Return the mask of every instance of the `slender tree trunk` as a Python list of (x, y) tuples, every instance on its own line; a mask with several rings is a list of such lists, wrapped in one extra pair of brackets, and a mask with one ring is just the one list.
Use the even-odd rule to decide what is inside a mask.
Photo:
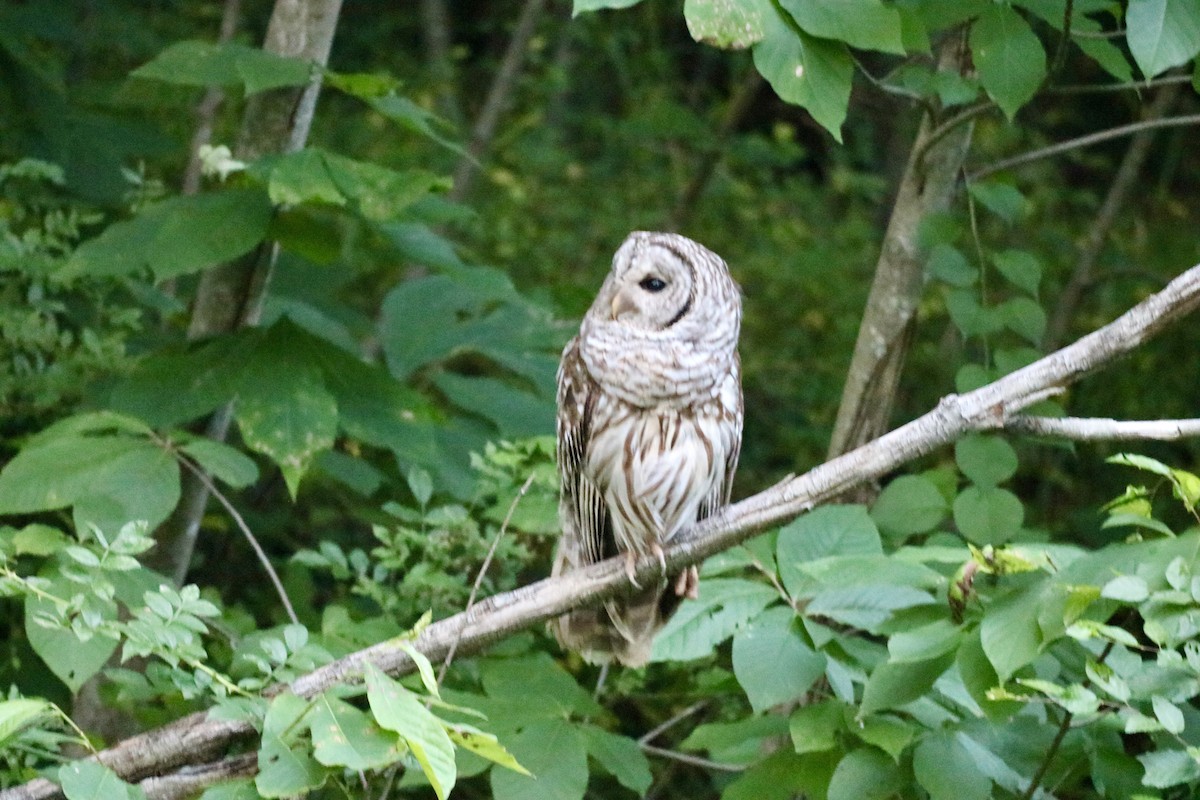
[[(188, 332), (189, 338), (198, 339), (257, 324), (277, 251), (273, 244), (264, 244), (245, 257), (213, 268), (201, 275)], [(269, 153), (292, 152), (302, 148), (307, 139), (320, 87), (319, 75), (307, 86), (276, 89), (255, 95), (248, 100), (236, 149), (237, 158), (249, 162)], [(262, 49), (276, 54), (307, 59), (323, 66), (327, 63), (342, 0), (276, 0)], [(182, 583), (191, 559), (208, 496), (207, 488), (195, 477), (184, 474), (181, 499), (173, 515), (157, 530), (158, 544), (148, 565)], [(205, 432), (214, 439), (225, 439), (233, 411), (228, 405), (214, 414)]]
[[(1096, 265), (1116, 221), (1117, 216), (1132, 194), (1158, 131), (1149, 127), (1134, 134), (1102, 204), (1080, 247), (1079, 256), (1049, 321), (1042, 348), (1047, 351), (1056, 349), (1065, 337), (1070, 323), (1074, 319), (1084, 293), (1092, 281)], [(1175, 83), (1161, 87), (1143, 115), (1144, 120), (1162, 119), (1167, 115), (1179, 94), (1181, 84)]]
[[(211, 141), (216, 114), (225, 99), (225, 93), (221, 88), (216, 86), (207, 88), (195, 111), (197, 122), (189, 147), (190, 156), (182, 184), (182, 195), (193, 195), (198, 192), (200, 185), (202, 163), (199, 157), (199, 148)], [(217, 42), (224, 44), (231, 40), (236, 31), (240, 14), (240, 0), (225, 0)]]
[(484, 103), (472, 129), (466, 155), (459, 162), (453, 175), (453, 186), (449, 194), (450, 200), (460, 201), (468, 195), (474, 181), (480, 161), (490, 148), (501, 116), (510, 103), (531, 40), (547, 0), (526, 0), (496, 76), (491, 85)]
[(423, 35), (428, 68), (434, 82), (435, 106), (440, 115), (457, 122), (461, 117), (461, 113), (455, 79), (455, 72), (451, 54), (451, 26), (446, 0), (421, 0), (420, 7)]
[[(918, 243), (918, 228), (925, 216), (948, 207), (971, 140), (972, 126), (969, 122), (955, 127), (934, 140), (940, 115), (926, 115), (920, 126), (903, 175), (881, 249), (847, 377), (828, 453), (832, 459), (878, 437), (888, 429), (899, 381), (914, 329), (916, 310), (922, 291), (924, 258)], [(939, 51), (940, 68), (961, 71), (966, 68), (965, 40), (958, 35), (946, 39)]]

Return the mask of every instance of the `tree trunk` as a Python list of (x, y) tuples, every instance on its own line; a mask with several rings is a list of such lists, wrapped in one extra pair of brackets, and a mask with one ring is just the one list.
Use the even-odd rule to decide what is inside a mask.
[[(847, 377), (828, 453), (831, 458), (852, 450), (884, 433), (888, 428), (899, 380), (914, 330), (916, 309), (922, 292), (924, 257), (918, 243), (918, 226), (928, 214), (948, 208), (971, 140), (972, 126), (968, 121), (935, 138), (941, 115), (926, 115), (921, 124), (903, 175), (881, 249)], [(967, 62), (964, 38), (956, 36), (947, 39), (939, 50), (939, 68), (963, 71)]]
[[(196, 339), (228, 332), (258, 323), (277, 247), (266, 243), (241, 259), (214, 267), (201, 275), (188, 332), (189, 338)], [(308, 86), (276, 89), (258, 94), (248, 99), (235, 157), (249, 162), (269, 153), (297, 151), (306, 143), (320, 87), (319, 73)], [(327, 63), (342, 0), (276, 0), (262, 49), (272, 53), (311, 60), (322, 66)], [(197, 478), (184, 474), (181, 500), (174, 513), (157, 531), (158, 544), (148, 565), (180, 583), (185, 579), (209, 493)], [(225, 439), (232, 416), (230, 406), (215, 413), (205, 432), (214, 439)]]

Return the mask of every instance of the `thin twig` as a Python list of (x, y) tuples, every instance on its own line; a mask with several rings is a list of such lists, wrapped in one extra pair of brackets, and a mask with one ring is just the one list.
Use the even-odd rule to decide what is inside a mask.
[(639, 742), (639, 747), (643, 752), (698, 767), (725, 772), (742, 772), (747, 769), (747, 765), (711, 761), (711, 760)]
[[(534, 478), (535, 473), (531, 473), (512, 500), (500, 527), (492, 541), (487, 554), (478, 571), (466, 604), (465, 612), (473, 607), (484, 576), (492, 561), (497, 550), (499, 542), (503, 536), (520, 501), (526, 494)], [(439, 687), (457, 651), (458, 641), (456, 640), (452, 645), (447, 653), (439, 672), (437, 680)]]
[(1048, 87), (1043, 91), (1048, 94), (1061, 94), (1066, 95), (1134, 91), (1139, 92), (1161, 86), (1188, 83), (1192, 82), (1192, 76), (1184, 74), (1169, 75), (1147, 82), (1110, 83), (1106, 84), (1083, 84), (1054, 86)]
[(961, 125), (968, 122), (984, 113), (999, 108), (992, 100), (984, 100), (967, 107), (942, 123), (928, 135), (914, 158), (921, 159), (931, 148)]
[(225, 509), (249, 543), (272, 583), (291, 622), (295, 624), (300, 624), (283, 584), (265, 552), (241, 515), (228, 499), (215, 485), (205, 472), (180, 453), (176, 453), (180, 463), (199, 480), (206, 489)]
[(1069, 151), (1150, 129), (1196, 125), (1200, 124), (1200, 113), (1176, 117), (1146, 120), (1131, 123), (1068, 140), (1011, 157), (982, 168), (968, 176), (969, 180), (976, 181), (1000, 171), (1023, 165)]
[[(1022, 795), (1020, 800), (1031, 800), (1046, 774), (1071, 725), (1073, 714), (1064, 709), (1064, 715), (1055, 736), (1048, 749), (1045, 756), (1031, 780), (1029, 785)], [(1103, 664), (1113, 649), (1113, 642), (1108, 642), (1097, 659), (1097, 663)], [(1081, 684), (1085, 687), (1091, 684), (1090, 679), (1086, 678)]]
[(637, 740), (639, 745), (647, 745), (660, 735), (672, 727), (703, 709), (708, 705), (708, 701), (702, 700), (691, 705), (676, 714), (664, 722), (647, 732)]

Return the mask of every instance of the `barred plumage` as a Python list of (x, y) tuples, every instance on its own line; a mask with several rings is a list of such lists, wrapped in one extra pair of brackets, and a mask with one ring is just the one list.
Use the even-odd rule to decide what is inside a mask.
[[(647, 554), (662, 555), (662, 545), (683, 529), (727, 504), (740, 449), (743, 411), (737, 343), (741, 316), (740, 293), (722, 259), (696, 242), (676, 234), (634, 232), (615, 254), (611, 271), (581, 325), (580, 333), (565, 347), (558, 375), (558, 456), (561, 485), (560, 517), (563, 529), (554, 566), (554, 575), (624, 553), (631, 573), (634, 559)], [(597, 608), (576, 611), (559, 618), (552, 626), (560, 642), (595, 663), (615, 659), (630, 666), (644, 664), (649, 658), (653, 638), (684, 596), (695, 596), (698, 575), (694, 567)]]

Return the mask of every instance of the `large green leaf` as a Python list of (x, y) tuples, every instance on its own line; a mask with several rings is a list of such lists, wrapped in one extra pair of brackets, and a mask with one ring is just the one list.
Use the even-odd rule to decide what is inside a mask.
[[(429, 711), (418, 697), (368, 662), (365, 672), (370, 708), (376, 720), (381, 726), (402, 736), (440, 800), (446, 800), (456, 781), (457, 776), (453, 745), (442, 722)], [(504, 770), (504, 774), (517, 774)]]
[(695, 40), (720, 48), (741, 49), (749, 47), (762, 39), (766, 15), (775, 13), (768, 0), (684, 0), (684, 14), (689, 32)]
[(776, 547), (776, 560), (784, 586), (790, 593), (795, 594), (810, 581), (808, 574), (801, 569), (802, 565), (830, 556), (873, 555), (882, 554), (883, 550), (879, 532), (865, 507), (853, 505), (839, 506), (821, 506), (780, 529)]
[(170, 45), (152, 60), (132, 72), (132, 76), (186, 86), (243, 86), (247, 94), (288, 86), (299, 86), (308, 83), (314, 67), (310, 62), (281, 56), (259, 49), (233, 42), (215, 44), (202, 41), (183, 41)]
[[(40, 620), (44, 618), (57, 619), (54, 604), (45, 598), (31, 594), (26, 597), (24, 605), (24, 619), (25, 635), (32, 649), (50, 669), (73, 693), (102, 669), (118, 646), (118, 640), (107, 636), (94, 634), (83, 640), (69, 628), (43, 625)], [(81, 587), (56, 572), (47, 576), (47, 583), (41, 587), (48, 596), (68, 599), (81, 591)], [(110, 623), (117, 619), (118, 611), (116, 603), (96, 600), (88, 605), (88, 613)]]
[[(525, 721), (572, 716), (591, 717), (601, 713), (601, 708), (589, 692), (585, 691), (555, 660), (544, 652), (535, 655), (516, 658), (490, 660), (481, 667), (481, 681), (490, 700), (504, 702), (508, 708), (503, 708), (508, 724), (519, 725)], [(538, 705), (528, 703), (532, 695), (543, 699)], [(493, 719), (499, 725), (506, 721)]]
[(897, 10), (877, 0), (780, 0), (780, 5), (787, 10), (803, 30), (816, 37), (841, 41), (853, 47), (902, 55), (906, 52), (902, 39), (902, 20)]
[(979, 771), (971, 755), (955, 737), (946, 733), (938, 733), (922, 739), (913, 752), (913, 770), (918, 783), (928, 792), (931, 800), (987, 800), (991, 795), (992, 781)]
[(526, 800), (531, 797), (540, 800), (581, 800), (587, 787), (588, 777), (586, 739), (578, 727), (559, 719), (533, 723), (505, 741), (506, 745), (519, 762), (532, 773), (532, 777), (502, 769), (492, 769), (490, 778), (493, 797), (497, 800)]
[(141, 788), (122, 781), (112, 769), (96, 762), (84, 760), (78, 760), (63, 765), (58, 769), (57, 777), (67, 800), (145, 800), (145, 793)]
[(169, 451), (146, 438), (111, 432), (88, 435), (71, 426), (80, 419), (95, 419), (98, 415), (81, 415), (52, 426), (30, 442), (0, 473), (0, 514), (31, 513), (78, 505), (87, 507), (102, 506), (109, 511), (100, 517), (90, 514), (83, 515), (98, 524), (114, 521), (145, 520), (152, 528), (166, 518), (179, 500), (179, 469)]
[(83, 243), (73, 254), (63, 269), (64, 275), (114, 276), (138, 272), (147, 268), (159, 281), (198, 271), (245, 254), (264, 239), (271, 217), (272, 207), (265, 192), (252, 188), (242, 188), (185, 196), (172, 197), (146, 207), (130, 220), (113, 223), (99, 236)]
[(1005, 682), (1019, 669), (1032, 661), (1040, 651), (1042, 644), (1042, 632), (1038, 622), (1038, 612), (1053, 590), (1044, 577), (1027, 585), (1014, 588), (991, 604), (988, 608), (980, 627), (980, 634), (983, 650), (995, 669), (999, 682)]
[(860, 717), (906, 704), (926, 695), (936, 681), (954, 661), (954, 652), (947, 652), (930, 659), (922, 661), (883, 662), (873, 670), (864, 687), (862, 700), (858, 713)]
[(733, 578), (726, 579), (719, 578), (701, 581), (698, 600), (685, 601), (656, 638), (652, 653), (652, 661), (687, 660), (705, 657), (711, 654), (716, 646), (730, 637), (736, 629), (778, 598), (776, 591), (763, 583)]
[(846, 116), (853, 73), (853, 63), (844, 43), (815, 37), (797, 28), (792, 21), (776, 12), (764, 15), (764, 38), (754, 46), (753, 55), (755, 66), (783, 101), (805, 107), (816, 121), (840, 143), (842, 139), (841, 127)]
[(899, 537), (928, 532), (937, 526), (946, 516), (948, 505), (945, 498), (934, 483), (926, 477), (918, 475), (905, 475), (897, 478), (889, 483), (880, 494), (871, 510), (871, 519), (886, 533)]
[(615, 777), (622, 785), (641, 796), (648, 790), (653, 780), (648, 760), (634, 739), (609, 732), (593, 725), (581, 725), (579, 729), (583, 735), (589, 755), (606, 771)]
[(6, 743), (24, 728), (39, 718), (53, 713), (53, 706), (47, 701), (39, 699), (23, 698), (17, 698), (0, 701), (0, 747), (4, 747)]
[(376, 769), (395, 762), (404, 752), (403, 745), (395, 734), (384, 732), (369, 715), (344, 701), (325, 693), (314, 699), (313, 709), (307, 720), (314, 747), (314, 758), (325, 766), (342, 766), (355, 771)]
[(805, 608), (805, 616), (824, 618), (865, 630), (874, 631), (896, 611), (936, 603), (929, 593), (909, 586), (879, 584), (833, 588), (817, 593)]
[(1135, 61), (1147, 80), (1168, 69), (1185, 63), (1200, 53), (1200, 5), (1193, 0), (1130, 0), (1125, 20), (1126, 39)]
[(1019, 499), (1012, 492), (1001, 488), (985, 486), (969, 486), (960, 493), (953, 505), (954, 520), (961, 533), (973, 543), (998, 545), (1007, 542), (1019, 531), (1024, 518), (1024, 508)]
[(812, 649), (800, 635), (795, 626), (795, 613), (789, 606), (776, 606), (761, 613), (733, 636), (732, 655), (734, 674), (745, 692), (755, 712), (765, 711), (775, 705), (802, 697), (825, 672), (825, 657)]
[(980, 80), (985, 89), (1009, 119), (1035, 94), (1046, 74), (1046, 58), (1043, 46), (1026, 21), (1008, 5), (995, 4), (979, 16), (971, 30), (970, 43)]
[(828, 800), (881, 800), (894, 794), (902, 784), (902, 776), (893, 763), (879, 750), (865, 746), (847, 753), (838, 764), (829, 783)]
[(1019, 462), (1016, 453), (1008, 442), (997, 436), (978, 434), (970, 434), (959, 440), (955, 445), (955, 460), (960, 470), (974, 483), (981, 486), (994, 486), (1010, 478), (1016, 471)]

